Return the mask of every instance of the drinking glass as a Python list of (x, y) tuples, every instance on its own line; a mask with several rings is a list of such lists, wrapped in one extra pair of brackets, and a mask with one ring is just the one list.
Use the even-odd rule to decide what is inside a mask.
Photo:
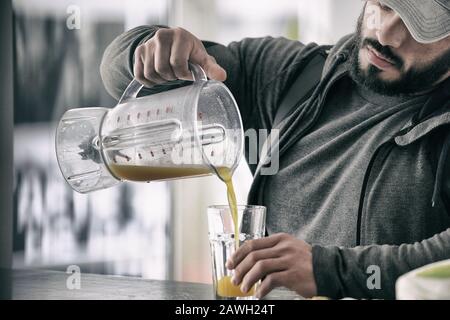
[[(256, 300), (255, 293), (260, 281), (253, 286), (247, 293), (242, 292), (239, 286), (232, 285), (231, 281), (234, 271), (227, 269), (225, 265), (228, 260), (236, 250), (235, 233), (234, 225), (230, 207), (227, 205), (218, 205), (214, 206), (209, 206), (207, 210), (209, 238), (211, 253), (214, 293), (217, 300)], [(242, 205), (237, 206), (238, 212), (238, 229), (239, 245), (243, 244), (247, 241), (264, 237), (265, 231), (266, 208), (264, 206)]]

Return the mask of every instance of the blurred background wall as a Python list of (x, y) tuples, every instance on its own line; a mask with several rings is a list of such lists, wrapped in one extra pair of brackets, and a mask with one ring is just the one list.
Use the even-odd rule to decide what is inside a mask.
[(105, 91), (99, 73), (99, 67), (103, 52), (108, 44), (119, 34), (139, 24), (167, 23), (168, 17), (167, 1), (82, 1), (18, 0), (14, 2), (15, 56), (14, 72), (15, 76), (14, 89), (15, 104), (14, 121), (14, 261), (15, 267), (35, 267), (64, 269), (71, 264), (78, 264), (83, 272), (92, 272), (141, 276), (155, 278), (166, 278), (170, 276), (170, 236), (168, 227), (171, 214), (171, 191), (168, 183), (142, 185), (128, 184), (86, 195), (76, 193), (67, 186), (58, 168), (54, 150), (55, 130), (58, 119), (70, 108), (86, 106), (113, 106), (117, 103)]
[[(66, 185), (57, 165), (54, 150), (54, 136), (57, 120), (70, 108), (85, 106), (113, 106), (117, 103), (104, 90), (98, 71), (104, 49), (119, 33), (141, 24), (162, 24), (184, 27), (202, 39), (220, 42), (224, 44), (247, 37), (280, 36), (305, 42), (334, 43), (343, 35), (353, 32), (363, 4), (360, 0), (151, 0), (58, 0), (14, 0), (14, 146), (14, 268), (48, 268), (63, 270), (70, 264), (78, 264), (83, 272), (91, 272), (140, 276), (148, 278), (206, 282), (211, 282), (206, 210), (207, 205), (226, 203), (225, 187), (215, 176), (178, 181), (144, 184), (126, 183), (114, 188), (85, 195), (76, 194)], [(235, 175), (238, 201), (244, 205), (252, 177), (246, 165), (242, 162)]]
[(11, 1), (7, 0), (0, 3), (0, 41), (2, 44), (2, 49), (0, 53), (0, 150), (2, 150), (0, 157), (0, 300), (11, 298), (12, 281), (11, 277), (12, 259), (12, 241), (13, 243), (12, 228), (13, 213), (12, 206), (12, 180), (13, 172), (12, 168), (13, 164), (12, 148), (13, 124), (13, 54), (13, 27), (12, 18), (13, 18)]

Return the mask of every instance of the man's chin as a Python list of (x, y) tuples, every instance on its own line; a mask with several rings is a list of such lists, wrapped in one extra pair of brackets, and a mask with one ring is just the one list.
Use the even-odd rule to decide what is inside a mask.
[(358, 49), (357, 54), (353, 54), (350, 60), (350, 75), (353, 80), (360, 85), (376, 93), (388, 96), (395, 96), (402, 95), (402, 90), (405, 85), (399, 70), (381, 70), (369, 62), (366, 55), (364, 54), (364, 50)]
[(373, 65), (370, 65), (370, 66), (363, 70), (362, 69), (362, 73), (366, 75), (366, 77), (370, 78), (369, 81), (377, 81), (382, 82), (386, 85), (397, 82), (401, 79), (401, 76), (399, 72), (394, 70), (382, 70)]
[(376, 77), (376, 79), (380, 81), (393, 82), (400, 80), (401, 76), (401, 75), (398, 69), (396, 69), (392, 68), (383, 70), (372, 64), (366, 59), (362, 58), (360, 58), (360, 71), (361, 73), (366, 75), (367, 76), (371, 76)]
[(371, 65), (366, 69), (363, 69), (355, 67), (351, 75), (352, 79), (357, 83), (362, 86), (376, 93), (388, 96), (396, 96), (400, 93), (396, 90), (398, 86), (398, 80), (391, 80), (393, 79), (391, 75), (387, 75), (385, 71), (382, 71), (375, 67)]

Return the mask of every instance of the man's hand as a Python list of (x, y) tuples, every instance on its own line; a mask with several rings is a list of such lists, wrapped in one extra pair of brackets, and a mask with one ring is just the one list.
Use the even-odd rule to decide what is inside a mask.
[(264, 238), (251, 240), (242, 245), (227, 262), (227, 269), (235, 269), (235, 273), (232, 280), (235, 285), (241, 284), (241, 290), (246, 293), (256, 282), (265, 277), (256, 293), (257, 298), (261, 298), (268, 294), (271, 290), (277, 287), (285, 287), (296, 292), (304, 297), (311, 297), (317, 294), (317, 290), (313, 272), (312, 255), (312, 249), (310, 245), (305, 242), (287, 234), (280, 233)]
[(158, 84), (177, 79), (192, 80), (192, 75), (188, 67), (188, 61), (200, 65), (204, 70), (209, 78), (220, 81), (226, 81), (226, 73), (224, 69), (218, 65), (214, 57), (210, 56), (207, 52), (201, 41), (189, 32), (181, 28), (163, 28), (158, 30), (152, 38), (136, 48), (134, 56), (134, 75), (139, 82), (149, 87)]

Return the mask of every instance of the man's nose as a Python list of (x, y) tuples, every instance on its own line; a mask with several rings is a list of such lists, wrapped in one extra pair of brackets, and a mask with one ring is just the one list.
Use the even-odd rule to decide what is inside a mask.
[(376, 34), (379, 41), (381, 45), (385, 46), (389, 46), (395, 48), (399, 48), (404, 42), (407, 38), (409, 32), (406, 27), (399, 15), (395, 13), (391, 15), (383, 17), (383, 19), (380, 27)]

